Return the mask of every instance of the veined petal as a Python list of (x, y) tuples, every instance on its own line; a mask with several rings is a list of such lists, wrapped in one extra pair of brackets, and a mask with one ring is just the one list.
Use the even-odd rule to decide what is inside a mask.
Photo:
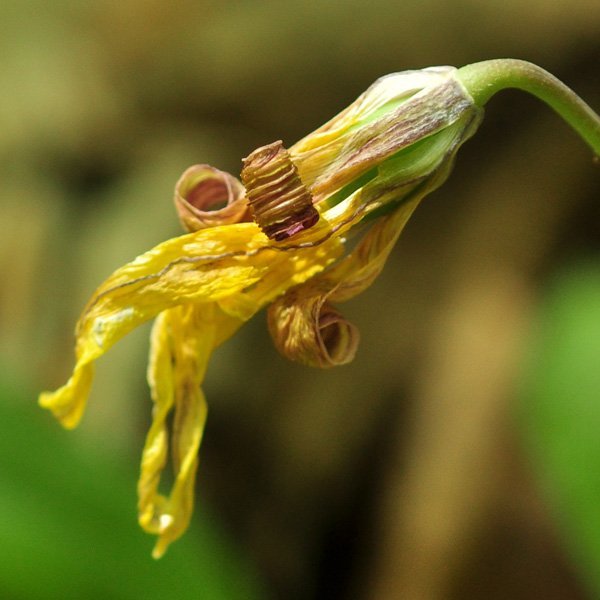
[(354, 358), (359, 339), (358, 330), (338, 313), (331, 303), (350, 299), (368, 287), (380, 273), (405, 224), (421, 199), (420, 195), (398, 207), (392, 214), (380, 219), (360, 242), (352, 253), (326, 271), (307, 282), (292, 288), (269, 306), (268, 315), (269, 329), (278, 350), (287, 357), (298, 362), (312, 366), (329, 367), (348, 363)]
[(306, 296), (302, 292), (302, 286), (298, 286), (273, 303), (268, 310), (268, 326), (276, 347), (286, 357), (302, 364), (326, 368), (348, 363), (352, 361), (355, 355), (359, 340), (358, 329), (341, 316), (339, 312), (327, 301), (328, 294)]
[[(307, 280), (320, 272), (343, 254), (344, 247), (337, 237), (331, 237), (321, 243), (318, 237), (302, 243), (316, 245), (305, 247), (288, 247), (287, 251), (274, 256), (271, 269), (265, 272), (261, 279), (243, 289), (241, 293), (233, 294), (218, 300), (219, 306), (228, 314), (239, 318), (245, 321), (252, 317), (258, 310), (281, 295), (289, 288)], [(287, 257), (287, 252), (291, 253), (289, 259), (283, 260)]]
[(298, 154), (326, 146), (332, 141), (339, 138), (365, 121), (372, 120), (384, 110), (388, 111), (402, 104), (417, 93), (426, 89), (430, 89), (444, 80), (455, 75), (457, 69), (449, 66), (428, 68), (421, 70), (412, 70), (389, 74), (379, 78), (350, 105), (323, 125), (296, 143), (290, 150)]
[(456, 75), (457, 70), (452, 67), (438, 67), (429, 69), (392, 74), (379, 79), (348, 108), (329, 122), (291, 147), (289, 151), (305, 184), (309, 186), (316, 204), (330, 197), (333, 193), (350, 184), (387, 159), (415, 143), (443, 130), (463, 117), (472, 118), (480, 112)]
[[(152, 333), (148, 378), (154, 405), (152, 425), (148, 434), (142, 457), (138, 494), (139, 522), (147, 532), (159, 535), (153, 554), (156, 559), (163, 555), (168, 545), (183, 533), (187, 527), (193, 510), (194, 498), (194, 482), (198, 461), (197, 457), (207, 413), (206, 403), (201, 387), (210, 354), (220, 341), (224, 329), (232, 333), (243, 322), (226, 315), (214, 303), (178, 306), (161, 313), (155, 322)], [(165, 496), (157, 490), (170, 448), (175, 480), (170, 496)], [(166, 419), (174, 410), (173, 429), (170, 438)]]
[[(123, 308), (134, 307), (136, 316), (145, 320), (168, 308), (182, 303), (218, 301), (249, 289), (270, 272), (285, 287), (304, 280), (323, 268), (339, 255), (341, 243), (329, 234), (330, 227), (325, 223), (312, 229), (308, 235), (298, 235), (296, 244), (292, 246), (269, 241), (254, 222), (211, 228), (168, 240), (116, 271), (97, 291), (88, 304), (79, 323), (78, 330), (94, 322), (98, 315), (107, 320), (113, 314), (121, 315)], [(101, 340), (104, 346), (108, 340)]]
[(57, 418), (67, 427), (74, 427), (82, 415), (93, 376), (92, 362), (132, 329), (163, 311), (181, 304), (221, 302), (224, 310), (236, 318), (247, 320), (265, 304), (291, 286), (306, 280), (326, 267), (342, 253), (342, 243), (334, 236), (329, 234), (330, 228), (325, 220), (319, 227), (309, 231), (311, 235), (297, 237), (302, 247), (294, 246), (294, 252), (284, 245), (270, 242), (254, 223), (243, 223), (206, 229), (166, 241), (118, 270), (105, 281), (90, 300), (77, 324), (76, 363), (73, 375), (66, 385), (53, 393), (44, 392), (40, 397), (41, 405), (52, 410)]
[(76, 330), (76, 365), (72, 376), (65, 385), (53, 393), (45, 392), (40, 395), (40, 404), (52, 410), (63, 425), (70, 428), (76, 426), (83, 412), (93, 377), (93, 361), (104, 353), (118, 340), (140, 324), (166, 309), (188, 301), (210, 301), (238, 290), (258, 279), (267, 267), (258, 261), (247, 261), (248, 247), (259, 247), (264, 238), (255, 224), (249, 224), (227, 227), (228, 236), (221, 234), (222, 239), (217, 239), (212, 229), (168, 240), (115, 272), (96, 292), (88, 304), (78, 322)]
[(394, 212), (378, 221), (356, 247), (352, 253), (339, 262), (326, 272), (316, 277), (304, 286), (315, 289), (328, 289), (328, 300), (332, 302), (340, 302), (350, 299), (369, 287), (380, 273), (403, 228), (421, 200), (421, 195), (400, 205)]

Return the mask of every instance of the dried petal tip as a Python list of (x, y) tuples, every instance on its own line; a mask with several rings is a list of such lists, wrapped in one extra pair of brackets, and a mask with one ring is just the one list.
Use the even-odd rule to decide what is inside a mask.
[(258, 148), (243, 160), (244, 165), (241, 173), (241, 177), (253, 215), (254, 219), (264, 233), (271, 239), (282, 241), (315, 225), (320, 217), (313, 205), (312, 196), (308, 188), (304, 185), (288, 151), (284, 148), (281, 140), (268, 145)]
[(356, 353), (360, 337), (358, 329), (344, 318), (327, 300), (329, 294), (304, 297), (301, 285), (275, 301), (268, 309), (268, 326), (276, 347), (288, 359), (310, 366), (325, 368), (346, 364), (352, 361)]
[(175, 189), (175, 205), (184, 229), (188, 232), (192, 232), (209, 227), (237, 223), (248, 219), (247, 202), (244, 196), (244, 189), (238, 180), (229, 174), (207, 165), (196, 165), (186, 170), (177, 183)]

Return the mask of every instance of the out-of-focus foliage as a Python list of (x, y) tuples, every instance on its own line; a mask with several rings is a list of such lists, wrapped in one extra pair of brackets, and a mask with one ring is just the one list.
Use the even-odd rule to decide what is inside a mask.
[(0, 508), (4, 517), (0, 526), (0, 596), (11, 600), (103, 598), (141, 599), (192, 598), (249, 600), (261, 598), (256, 578), (225, 539), (210, 510), (200, 501), (195, 524), (199, 535), (189, 536), (162, 561), (150, 559), (150, 542), (137, 526), (135, 518), (135, 467), (114, 451), (101, 448), (83, 450), (64, 432), (58, 432), (49, 421), (43, 423), (36, 417), (34, 405), (23, 407), (32, 390), (19, 381), (19, 388), (4, 375), (0, 381), (0, 421), (2, 425), (0, 440)]
[(600, 319), (600, 255), (589, 256), (591, 262), (566, 265), (549, 289), (539, 315), (533, 347), (530, 353), (523, 392), (519, 397), (518, 409), (523, 418), (525, 439), (531, 447), (537, 477), (548, 498), (561, 533), (575, 564), (579, 566), (595, 598), (600, 596), (600, 471), (597, 466), (600, 455)]
[[(34, 599), (36, 567), (49, 598), (105, 575), (99, 598), (128, 586), (151, 594), (183, 569), (181, 581), (209, 594), (212, 547), (221, 547), (220, 527), (210, 536), (201, 514), (186, 536), (157, 564), (149, 558), (151, 542), (136, 527), (134, 494), (138, 458), (151, 415), (145, 378), (148, 329), (127, 337), (102, 359), (84, 420), (76, 432), (64, 432), (34, 405), (37, 391), (61, 385), (73, 366), (72, 333), (76, 318), (93, 290), (115, 269), (157, 243), (181, 232), (172, 203), (173, 185), (190, 164), (207, 163), (234, 174), (253, 148), (280, 139), (288, 146), (336, 114), (381, 75), (399, 70), (509, 56), (533, 61), (562, 79), (596, 108), (600, 108), (600, 3), (587, 0), (460, 0), (343, 0), (339, 2), (247, 0), (101, 0), (97, 2), (25, 0), (0, 4), (0, 366), (18, 385), (1, 391), (0, 500), (11, 535), (0, 535), (0, 598)], [(580, 546), (576, 523), (584, 519), (572, 497), (588, 498), (588, 519), (598, 519), (591, 482), (554, 496), (555, 515), (573, 511), (570, 537), (558, 535), (535, 469), (531, 467), (512, 412), (515, 384), (541, 291), (567, 255), (598, 256), (600, 175), (585, 146), (551, 111), (527, 96), (507, 91), (490, 102), (480, 131), (461, 149), (453, 175), (413, 216), (379, 279), (367, 293), (344, 306), (344, 315), (361, 330), (361, 343), (353, 365), (323, 372), (292, 365), (276, 354), (260, 314), (215, 354), (207, 372), (208, 422), (201, 454), (198, 490), (211, 506), (211, 518), (224, 522), (244, 560), (256, 565), (277, 598), (525, 599), (584, 600), (583, 564), (594, 559), (591, 526)], [(556, 353), (569, 351), (558, 338)], [(569, 279), (576, 290), (580, 270)]]

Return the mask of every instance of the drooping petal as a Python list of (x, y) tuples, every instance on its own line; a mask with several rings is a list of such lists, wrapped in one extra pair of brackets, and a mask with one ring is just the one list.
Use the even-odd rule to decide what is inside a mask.
[(41, 392), (39, 399), (39, 404), (45, 408), (49, 408), (64, 427), (70, 429), (75, 427), (79, 422), (83, 414), (85, 407), (87, 398), (92, 384), (94, 373), (94, 367), (93, 362), (84, 359), (77, 362), (72, 375), (66, 384), (54, 392)]
[(402, 230), (422, 198), (418, 197), (401, 205), (391, 214), (378, 221), (356, 247), (353, 252), (335, 265), (328, 271), (307, 284), (308, 288), (314, 285), (316, 290), (324, 287), (331, 290), (327, 298), (332, 302), (338, 302), (349, 300), (369, 287), (380, 273)]
[[(147, 437), (142, 457), (138, 494), (139, 522), (144, 529), (159, 536), (153, 554), (156, 559), (163, 555), (168, 545), (183, 533), (187, 527), (193, 510), (194, 498), (194, 483), (198, 460), (198, 453), (207, 413), (206, 403), (201, 387), (210, 354), (221, 339), (223, 329), (231, 333), (241, 325), (242, 321), (226, 315), (213, 303), (177, 306), (160, 314), (153, 327), (148, 375), (153, 403), (153, 422)], [(171, 492), (167, 497), (158, 491), (161, 476), (169, 454), (170, 449), (175, 481)], [(171, 436), (167, 423), (172, 410), (174, 414)]]
[(150, 341), (150, 351), (148, 369), (148, 379), (153, 403), (152, 416), (152, 423), (147, 436), (142, 456), (140, 478), (138, 484), (138, 512), (141, 526), (152, 533), (159, 533), (161, 524), (160, 519), (168, 499), (163, 495), (158, 493), (161, 473), (167, 463), (169, 451), (169, 435), (166, 420), (173, 407), (175, 394), (175, 383), (173, 358), (174, 348), (169, 326), (171, 313), (178, 309), (169, 309), (158, 316), (153, 325)]
[(354, 358), (359, 339), (359, 332), (330, 304), (350, 299), (368, 287), (380, 273), (402, 230), (422, 196), (418, 196), (401, 205), (391, 214), (378, 221), (360, 242), (352, 253), (324, 272), (307, 282), (292, 288), (269, 306), (268, 315), (269, 329), (278, 350), (291, 360), (312, 366), (329, 367), (348, 363)]
[(306, 296), (302, 294), (302, 286), (298, 286), (273, 303), (268, 310), (268, 326), (276, 347), (286, 357), (302, 364), (325, 368), (345, 364), (353, 360), (358, 346), (359, 338), (358, 329), (341, 316), (337, 309), (327, 302), (327, 294)]
[(76, 331), (76, 365), (73, 375), (66, 385), (53, 393), (44, 392), (40, 397), (41, 405), (50, 409), (65, 426), (74, 427), (82, 415), (93, 376), (92, 362), (132, 329), (163, 311), (181, 304), (222, 302), (223, 310), (235, 317), (246, 321), (266, 303), (291, 286), (301, 282), (321, 271), (342, 253), (342, 244), (335, 236), (327, 236), (328, 226), (325, 222), (310, 232), (310, 237), (302, 237), (306, 246), (291, 251), (282, 245), (270, 242), (253, 222), (206, 229), (166, 241), (118, 270), (96, 291), (79, 320)]

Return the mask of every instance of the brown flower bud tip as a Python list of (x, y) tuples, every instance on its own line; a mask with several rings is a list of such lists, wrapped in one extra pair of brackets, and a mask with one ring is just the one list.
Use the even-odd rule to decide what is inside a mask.
[(252, 210), (254, 220), (268, 237), (277, 241), (284, 240), (315, 225), (320, 217), (313, 205), (312, 196), (308, 188), (304, 185), (288, 151), (284, 148), (281, 140), (257, 149), (244, 159), (241, 178), (246, 190), (247, 199)]

